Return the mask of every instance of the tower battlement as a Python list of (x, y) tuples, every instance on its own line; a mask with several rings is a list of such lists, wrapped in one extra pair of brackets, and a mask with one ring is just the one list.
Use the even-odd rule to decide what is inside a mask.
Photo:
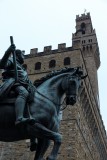
[(79, 16), (80, 15), (76, 15), (76, 21), (79, 21), (88, 19), (92, 18), (90, 17), (90, 13), (85, 13), (87, 14), (84, 13), (82, 14)]
[(66, 48), (66, 43), (60, 43), (59, 45), (58, 43), (58, 48), (56, 49), (52, 49), (52, 48), (51, 44), (50, 46), (44, 46), (44, 48), (42, 52), (38, 52), (38, 48), (33, 48), (30, 50), (30, 54), (25, 55), (25, 58), (28, 58), (38, 56), (40, 55), (41, 57), (41, 55), (54, 54), (58, 52), (63, 52), (71, 50), (73, 50), (72, 47), (73, 46), (67, 47)]

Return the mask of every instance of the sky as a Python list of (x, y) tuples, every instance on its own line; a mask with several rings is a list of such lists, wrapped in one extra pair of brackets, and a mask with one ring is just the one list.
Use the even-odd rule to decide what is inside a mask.
[(107, 65), (106, 67), (107, 59), (107, 18), (106, 20), (107, 12), (107, 0), (0, 0), (0, 59), (10, 44), (10, 36), (13, 36), (16, 47), (22, 50), (25, 50), (26, 54), (30, 54), (30, 49), (34, 48), (38, 48), (38, 52), (43, 51), (44, 46), (52, 45), (52, 49), (57, 49), (59, 43), (66, 43), (67, 48), (68, 47), (72, 46), (72, 33), (75, 33), (75, 20), (77, 14), (81, 15), (86, 9), (86, 12), (90, 12), (93, 26), (96, 30), (97, 37), (99, 46), (100, 52), (101, 65), (98, 71), (99, 94), (100, 100), (100, 109), (105, 128), (107, 132), (107, 103), (106, 99), (107, 83)]

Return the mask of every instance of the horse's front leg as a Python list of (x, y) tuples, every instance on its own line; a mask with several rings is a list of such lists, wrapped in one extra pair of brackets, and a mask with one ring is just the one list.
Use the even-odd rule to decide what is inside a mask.
[[(34, 126), (29, 126), (29, 131), (32, 130), (34, 136), (35, 133), (36, 137), (41, 138), (42, 137), (44, 139), (53, 140), (54, 141), (54, 145), (51, 153), (47, 158), (49, 160), (56, 160), (58, 153), (61, 143), (61, 140), (62, 138), (60, 134), (56, 132), (54, 132), (48, 129), (41, 124), (37, 123), (36, 122)], [(40, 159), (36, 159), (34, 160), (38, 160)], [(41, 158), (40, 160), (42, 160)]]
[(46, 151), (49, 146), (50, 142), (48, 139), (38, 139), (38, 144), (36, 150), (36, 152), (34, 160), (44, 160), (43, 157)]
[(56, 160), (58, 153), (61, 143), (61, 137), (59, 137), (59, 138), (54, 140), (54, 144), (51, 154), (45, 159), (50, 160)]

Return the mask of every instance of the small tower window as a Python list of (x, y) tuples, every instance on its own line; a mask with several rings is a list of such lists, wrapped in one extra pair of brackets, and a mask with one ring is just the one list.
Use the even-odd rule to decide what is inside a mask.
[(92, 50), (92, 45), (90, 45), (90, 50)]
[(86, 26), (87, 25), (83, 22), (84, 23), (81, 23), (82, 34), (85, 34)]
[(41, 62), (37, 62), (35, 65), (35, 70), (37, 70), (41, 69)]
[(56, 65), (56, 61), (55, 60), (51, 60), (49, 63), (49, 68), (54, 68)]
[(92, 42), (92, 39), (87, 40), (90, 42)]
[(85, 29), (86, 25), (84, 22), (82, 23), (81, 24), (81, 28), (84, 29)]
[(67, 56), (64, 60), (64, 65), (70, 65), (70, 58), (68, 57)]
[(85, 47), (83, 45), (83, 51), (85, 51)]

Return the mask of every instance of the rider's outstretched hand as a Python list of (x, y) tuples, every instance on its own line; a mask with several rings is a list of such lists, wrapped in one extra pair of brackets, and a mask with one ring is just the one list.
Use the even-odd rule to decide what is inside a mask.
[(12, 52), (13, 53), (15, 51), (15, 47), (16, 48), (14, 44), (10, 45), (10, 46), (6, 51), (0, 62), (0, 69), (4, 69), (7, 63), (8, 59)]
[(16, 47), (15, 44), (14, 44), (10, 45), (11, 46), (7, 49), (6, 53), (13, 53), (14, 52)]

